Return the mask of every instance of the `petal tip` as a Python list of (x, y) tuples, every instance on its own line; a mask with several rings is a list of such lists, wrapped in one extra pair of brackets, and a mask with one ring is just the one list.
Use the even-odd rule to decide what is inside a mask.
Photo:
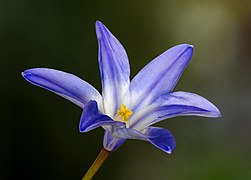
[(181, 44), (177, 45), (169, 49), (175, 49), (181, 51), (181, 53), (184, 53), (189, 55), (190, 56), (191, 56), (189, 59), (190, 60), (192, 56), (193, 53), (193, 48), (194, 46), (190, 44)]
[(29, 70), (24, 70), (26, 71), (21, 72), (22, 77), (26, 80), (29, 81), (29, 75), (30, 77), (31, 73), (27, 72)]
[(25, 75), (25, 71), (20, 73), (22, 74), (21, 75), (24, 77)]
[(186, 46), (186, 50), (191, 50), (189, 51), (193, 52), (194, 46), (190, 44), (186, 44), (187, 48)]
[(87, 128), (86, 127), (84, 128), (79, 125), (79, 131), (80, 133), (84, 133), (88, 132)]
[(79, 125), (79, 131), (80, 133), (84, 133), (85, 132), (83, 128)]
[(166, 151), (163, 152), (166, 152), (168, 154), (172, 154), (172, 151), (170, 150)]
[(193, 49), (195, 47), (193, 45), (189, 44), (187, 44), (187, 46)]
[(220, 111), (219, 110), (218, 108), (216, 112), (216, 117), (222, 117), (222, 115)]
[(28, 73), (29, 69), (27, 69), (21, 72), (22, 77), (23, 76), (24, 76)]
[(36, 70), (39, 69), (43, 69), (41, 68), (36, 68), (32, 69), (28, 69), (22, 72), (21, 73), (21, 74), (25, 80), (26, 80), (31, 83), (37, 85), (34, 83), (34, 79), (36, 75)]
[(168, 154), (172, 154), (173, 151), (175, 147), (171, 148), (170, 146), (166, 146), (166, 147), (160, 149), (163, 151)]
[(212, 116), (210, 116), (214, 118), (215, 116), (215, 118), (222, 117), (222, 115), (219, 109), (213, 104), (212, 103), (212, 107), (213, 107), (211, 111), (212, 112)]
[(97, 20), (95, 23), (96, 27), (99, 26), (103, 26), (103, 23), (101, 21)]
[(194, 48), (194, 46), (190, 44), (181, 44), (177, 46), (178, 48), (178, 46), (184, 49), (183, 50), (183, 51), (190, 52), (192, 53)]
[(187, 43), (183, 44), (180, 44), (173, 47), (180, 47), (184, 48), (193, 49), (195, 47), (191, 44), (185, 44)]
[(99, 40), (101, 37), (101, 32), (105, 30), (106, 29), (107, 29), (104, 24), (100, 21), (96, 21), (95, 25), (97, 37)]

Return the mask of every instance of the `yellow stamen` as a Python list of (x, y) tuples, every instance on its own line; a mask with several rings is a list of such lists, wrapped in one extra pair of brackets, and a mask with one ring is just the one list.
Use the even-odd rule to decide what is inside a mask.
[(117, 109), (117, 115), (116, 113), (115, 119), (122, 122), (127, 122), (129, 118), (133, 113), (131, 110), (127, 109), (127, 108), (123, 103), (121, 107), (118, 111)]

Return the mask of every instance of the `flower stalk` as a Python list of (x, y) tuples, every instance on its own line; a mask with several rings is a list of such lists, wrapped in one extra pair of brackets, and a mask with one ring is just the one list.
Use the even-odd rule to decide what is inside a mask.
[(91, 166), (85, 175), (82, 179), (83, 180), (91, 180), (97, 172), (104, 162), (109, 156), (111, 152), (106, 150), (103, 148), (100, 152), (96, 159)]

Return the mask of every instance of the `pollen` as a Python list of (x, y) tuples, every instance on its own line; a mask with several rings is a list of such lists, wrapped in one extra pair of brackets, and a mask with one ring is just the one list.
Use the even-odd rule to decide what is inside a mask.
[(130, 109), (126, 109), (128, 108), (123, 104), (122, 104), (120, 109), (118, 110), (117, 111), (117, 115), (116, 113), (115, 119), (119, 121), (127, 123), (125, 122), (127, 122), (129, 118), (133, 113)]

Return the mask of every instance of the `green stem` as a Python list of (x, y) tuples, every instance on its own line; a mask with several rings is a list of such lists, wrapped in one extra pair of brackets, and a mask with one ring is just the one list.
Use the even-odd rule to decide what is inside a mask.
[(103, 148), (100, 152), (96, 159), (91, 166), (85, 175), (82, 179), (83, 180), (91, 180), (96, 173), (102, 165), (106, 159), (107, 159), (110, 154), (111, 153)]

